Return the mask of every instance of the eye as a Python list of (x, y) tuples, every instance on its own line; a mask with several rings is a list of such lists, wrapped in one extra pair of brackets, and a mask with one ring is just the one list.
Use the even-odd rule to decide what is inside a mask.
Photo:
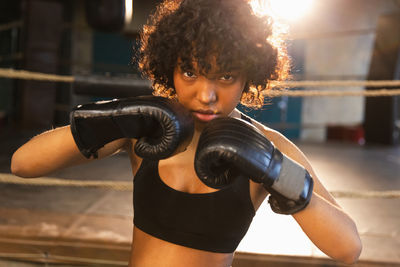
[(228, 73), (225, 74), (220, 77), (220, 80), (225, 81), (232, 81), (234, 80), (234, 76), (232, 74)]
[(188, 78), (196, 78), (197, 77), (195, 73), (191, 71), (185, 71), (183, 72), (183, 76), (184, 76)]

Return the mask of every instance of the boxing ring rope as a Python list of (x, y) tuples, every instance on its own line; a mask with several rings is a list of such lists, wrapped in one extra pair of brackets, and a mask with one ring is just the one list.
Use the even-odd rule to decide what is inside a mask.
[[(107, 260), (96, 259), (90, 258), (86, 258), (73, 256), (69, 256), (49, 255), (45, 253), (0, 253), (0, 258), (4, 258), (15, 259), (17, 258), (21, 260), (29, 260), (33, 258), (40, 259), (40, 262), (47, 263), (54, 263), (56, 264), (60, 262), (66, 262), (74, 264), (74, 265), (79, 264), (88, 264), (92, 265), (94, 264), (102, 266), (127, 266), (128, 262), (123, 261)], [(46, 245), (49, 245), (49, 242), (42, 242)], [(28, 242), (22, 242), (25, 245), (30, 243)], [(128, 249), (130, 246), (125, 247)]]
[(326, 96), (333, 97), (356, 96), (374, 97), (391, 96), (395, 96), (400, 95), (400, 89), (390, 89), (368, 90), (362, 90), (340, 91), (327, 91), (315, 90), (299, 91), (301, 90), (295, 91), (289, 91), (279, 90), (273, 89), (275, 90), (270, 90), (264, 93), (265, 96), (270, 97), (279, 97), (283, 96), (296, 97), (321, 97)]
[(52, 74), (48, 74), (36, 72), (27, 71), (23, 70), (18, 70), (7, 68), (0, 68), (0, 77), (7, 78), (23, 79), (30, 80), (50, 81), (57, 82), (62, 82), (71, 83), (75, 81), (75, 78), (72, 76), (58, 75)]
[(289, 88), (300, 87), (342, 87), (361, 86), (374, 87), (395, 86), (400, 87), (400, 80), (371, 80), (367, 81), (361, 80), (329, 80), (325, 81), (290, 81), (280, 82), (276, 84), (272, 84), (273, 87), (285, 87)]
[[(356, 96), (374, 97), (385, 96), (395, 96), (400, 95), (400, 89), (391, 89), (384, 88), (376, 90), (354, 90), (348, 91), (332, 90), (328, 91), (316, 90), (298, 90), (290, 91), (279, 89), (269, 90), (263, 94), (268, 97), (278, 97), (282, 96), (299, 97), (315, 97), (328, 96), (333, 97)], [(276, 83), (271, 83), (271, 87), (276, 88), (316, 87), (353, 87), (357, 86), (376, 87), (400, 87), (400, 80), (377, 80), (373, 81), (349, 80), (345, 81), (334, 80), (330, 81), (288, 81)], [(7, 78), (34, 80), (71, 83), (79, 81), (84, 81), (88, 78), (63, 75), (48, 74), (23, 70), (0, 68), (0, 77)], [(97, 81), (94, 80), (91, 82), (106, 83), (105, 81)], [(137, 82), (137, 80), (132, 80), (132, 83)]]
[[(116, 181), (85, 181), (81, 180), (61, 179), (46, 177), (42, 178), (28, 179), (20, 178), (11, 174), (0, 173), (0, 183), (30, 186), (62, 186), (69, 187), (92, 188), (120, 191), (132, 191), (133, 187), (132, 182)], [(395, 198), (400, 198), (400, 190), (378, 191), (348, 191), (337, 190), (329, 192), (335, 197), (340, 198), (382, 198), (386, 199)]]

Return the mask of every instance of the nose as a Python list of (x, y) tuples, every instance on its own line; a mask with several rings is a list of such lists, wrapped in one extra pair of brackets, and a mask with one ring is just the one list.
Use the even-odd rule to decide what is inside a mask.
[(198, 101), (205, 105), (209, 105), (216, 102), (217, 100), (217, 91), (216, 93), (217, 88), (215, 82), (204, 77), (203, 78), (197, 90), (197, 97)]

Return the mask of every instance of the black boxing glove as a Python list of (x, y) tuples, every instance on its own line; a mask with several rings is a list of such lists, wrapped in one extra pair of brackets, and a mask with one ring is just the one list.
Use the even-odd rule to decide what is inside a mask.
[(198, 176), (207, 186), (218, 189), (223, 187), (233, 182), (239, 175), (243, 175), (258, 183), (262, 183), (265, 188), (271, 194), (269, 200), (273, 211), (277, 213), (286, 214), (292, 214), (305, 208), (308, 204), (312, 195), (313, 185), (313, 180), (308, 172), (301, 166), (282, 154), (265, 136), (262, 132), (253, 125), (243, 120), (231, 118), (218, 118), (209, 122), (201, 134), (195, 156), (195, 169)]
[(194, 129), (192, 116), (183, 106), (176, 101), (170, 100), (162, 97), (150, 96), (140, 96), (138, 97), (107, 101), (101, 101), (77, 106), (70, 114), (71, 130), (72, 134), (77, 145), (82, 154), (88, 158), (93, 157), (97, 158), (97, 151), (106, 144), (114, 140), (121, 138), (136, 138), (138, 140), (135, 146), (135, 151), (138, 156), (151, 159), (163, 159), (185, 150), (192, 138)]

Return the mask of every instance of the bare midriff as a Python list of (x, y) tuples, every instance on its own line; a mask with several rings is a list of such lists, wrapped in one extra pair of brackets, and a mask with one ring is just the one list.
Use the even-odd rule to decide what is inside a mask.
[(135, 227), (134, 226), (133, 235), (131, 257), (129, 266), (134, 267), (155, 267), (153, 266), (162, 267), (202, 267), (206, 266), (213, 267), (227, 267), (231, 266), (233, 255), (233, 253), (217, 253), (194, 249), (174, 244), (154, 237), (146, 233)]

